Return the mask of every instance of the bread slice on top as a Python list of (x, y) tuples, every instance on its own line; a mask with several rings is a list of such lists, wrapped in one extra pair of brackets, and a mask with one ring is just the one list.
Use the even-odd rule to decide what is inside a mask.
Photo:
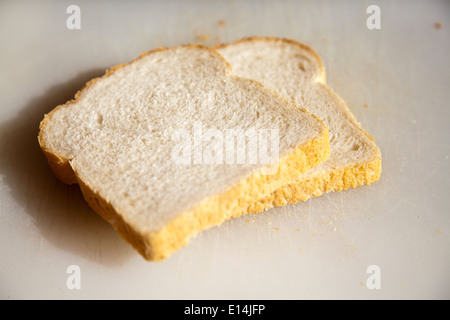
[(328, 125), (330, 137), (330, 158), (320, 165), (302, 174), (274, 192), (249, 206), (248, 212), (258, 212), (276, 206), (281, 206), (307, 200), (311, 197), (316, 197), (331, 191), (338, 191), (374, 182), (379, 179), (381, 172), (381, 153), (374, 140), (361, 126), (349, 110), (345, 102), (325, 84), (325, 70), (319, 55), (309, 47), (291, 39), (268, 37), (251, 37), (242, 39), (230, 44), (219, 45), (214, 48), (231, 64), (233, 74), (257, 80), (269, 88), (276, 91), (287, 99), (315, 114)]
[[(326, 160), (330, 153), (328, 130), (323, 121), (254, 81), (232, 75), (229, 65), (216, 51), (197, 45), (187, 45), (170, 48), (162, 48), (144, 53), (131, 62), (113, 67), (103, 76), (92, 80), (76, 94), (75, 99), (59, 106), (45, 116), (40, 126), (39, 142), (55, 175), (65, 183), (78, 183), (86, 200), (93, 209), (106, 220), (147, 260), (160, 261), (187, 244), (198, 232), (241, 214), (253, 203), (281, 187), (296, 177)], [(228, 129), (242, 134), (235, 139), (244, 138), (244, 152), (255, 152), (255, 138), (245, 133), (276, 130), (279, 137), (276, 156), (272, 155), (268, 162), (255, 162), (221, 161), (220, 155), (225, 155), (224, 140)], [(269, 175), (267, 168), (276, 168)]]

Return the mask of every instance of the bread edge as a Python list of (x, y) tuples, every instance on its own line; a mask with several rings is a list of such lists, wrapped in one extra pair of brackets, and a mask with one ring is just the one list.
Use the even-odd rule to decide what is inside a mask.
[(313, 176), (309, 178), (294, 181), (278, 189), (271, 194), (259, 200), (248, 207), (247, 213), (258, 213), (276, 207), (281, 207), (290, 204), (306, 201), (311, 198), (318, 197), (324, 194), (332, 191), (336, 192), (358, 187), (358, 186), (369, 185), (379, 180), (382, 170), (381, 158), (376, 157), (373, 161), (328, 171)]

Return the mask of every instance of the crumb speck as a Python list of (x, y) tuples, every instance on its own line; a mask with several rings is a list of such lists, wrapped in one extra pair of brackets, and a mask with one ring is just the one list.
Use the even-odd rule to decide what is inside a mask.
[(198, 35), (196, 36), (196, 40), (200, 42), (208, 42), (210, 40), (210, 36), (206, 35), (202, 34), (204, 35)]
[(249, 220), (248, 218), (246, 221), (247, 223), (251, 221)]
[(437, 231), (438, 234), (441, 234), (441, 232), (439, 228)]
[(365, 287), (365, 283), (361, 281), (360, 284), (362, 287)]
[(364, 108), (368, 108), (370, 106), (368, 104), (364, 104)]
[(278, 231), (279, 230), (281, 229), (278, 227), (273, 228)]
[(304, 253), (304, 249), (302, 248), (300, 248), (300, 253), (303, 254)]
[(313, 237), (316, 237), (318, 235), (315, 233), (314, 232)]
[(217, 26), (219, 27), (223, 27), (226, 26), (226, 21), (224, 20), (220, 20), (217, 22)]
[(434, 27), (436, 30), (440, 30), (442, 28), (442, 24), (440, 22), (436, 22), (434, 25)]

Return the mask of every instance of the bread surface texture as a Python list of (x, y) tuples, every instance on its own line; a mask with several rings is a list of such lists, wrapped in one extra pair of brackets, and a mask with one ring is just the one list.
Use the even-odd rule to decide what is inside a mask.
[[(143, 53), (133, 61), (113, 67), (102, 77), (91, 80), (76, 94), (74, 99), (57, 107), (45, 116), (40, 126), (39, 143), (55, 175), (64, 183), (78, 183), (86, 200), (93, 209), (106, 220), (147, 260), (161, 261), (188, 243), (198, 232), (241, 214), (254, 202), (270, 194), (300, 174), (318, 165), (327, 159), (330, 153), (328, 129), (320, 119), (264, 87), (258, 82), (233, 75), (228, 63), (214, 50), (196, 45), (186, 45), (170, 48), (161, 48)], [(226, 151), (219, 142), (226, 139), (228, 130), (240, 133), (245, 152), (251, 153), (259, 135), (245, 135), (249, 132), (278, 132), (277, 153), (262, 161), (225, 161)], [(231, 160), (240, 156), (236, 152)]]
[(253, 213), (262, 211), (271, 207), (297, 203), (330, 191), (341, 191), (349, 188), (372, 183), (379, 179), (382, 167), (380, 151), (374, 140), (368, 132), (362, 128), (346, 104), (326, 83), (325, 69), (319, 55), (309, 47), (292, 39), (269, 37), (252, 37), (242, 39), (230, 44), (222, 44), (215, 47), (231, 65), (234, 74), (259, 81), (267, 87), (274, 90), (289, 100), (315, 114), (328, 125), (330, 137), (330, 157), (322, 164), (302, 174), (289, 183), (249, 206), (248, 211)]

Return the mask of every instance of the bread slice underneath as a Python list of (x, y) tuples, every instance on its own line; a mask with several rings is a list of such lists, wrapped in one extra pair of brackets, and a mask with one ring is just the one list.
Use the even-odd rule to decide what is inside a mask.
[(381, 172), (381, 153), (374, 140), (361, 126), (349, 110), (345, 102), (325, 84), (325, 70), (320, 58), (317, 53), (307, 46), (291, 39), (268, 37), (251, 37), (239, 40), (234, 43), (221, 45), (214, 47), (231, 65), (234, 74), (259, 81), (296, 104), (316, 115), (326, 123), (329, 129), (331, 150), (329, 159), (320, 165), (297, 177), (294, 180), (249, 206), (248, 212), (258, 212), (276, 206), (281, 206), (307, 200), (311, 197), (316, 197), (330, 191), (338, 191), (374, 182), (379, 179)]
[[(238, 215), (254, 202), (285, 184), (300, 174), (321, 163), (329, 157), (329, 140), (328, 129), (321, 120), (263, 87), (260, 83), (232, 75), (229, 65), (216, 51), (201, 46), (187, 45), (171, 48), (162, 48), (147, 52), (129, 63), (113, 67), (102, 77), (91, 80), (76, 94), (75, 99), (59, 106), (45, 116), (40, 126), (39, 143), (57, 177), (65, 183), (78, 183), (86, 200), (93, 209), (106, 220), (147, 260), (160, 261), (188, 243), (189, 239), (202, 230)], [(256, 162), (220, 161), (220, 151), (212, 141), (229, 130), (277, 130), (279, 138), (278, 155), (271, 155), (268, 163)], [(244, 152), (253, 152), (256, 141), (246, 135)], [(204, 130), (215, 130), (216, 135), (197, 138), (199, 125)], [(180, 152), (185, 155), (184, 162), (175, 161)], [(200, 153), (188, 152), (200, 147)]]

